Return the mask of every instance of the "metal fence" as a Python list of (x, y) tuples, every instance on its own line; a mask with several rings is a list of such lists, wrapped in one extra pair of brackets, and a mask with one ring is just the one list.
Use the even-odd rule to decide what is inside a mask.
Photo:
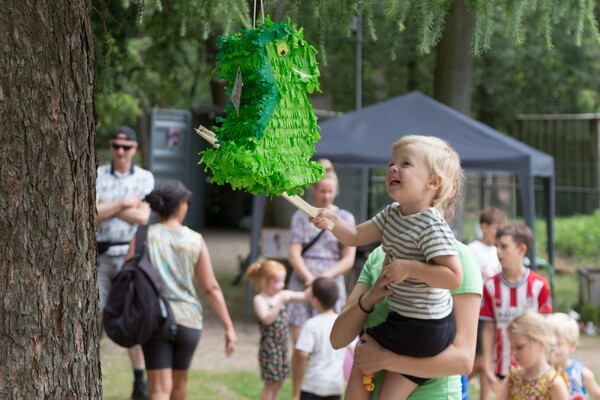
[(599, 163), (600, 145), (600, 114), (537, 114), (535, 115), (518, 115), (515, 120), (512, 136), (521, 141), (554, 157), (555, 161), (556, 193), (556, 214), (563, 216), (578, 214), (588, 214), (600, 207), (600, 167)]

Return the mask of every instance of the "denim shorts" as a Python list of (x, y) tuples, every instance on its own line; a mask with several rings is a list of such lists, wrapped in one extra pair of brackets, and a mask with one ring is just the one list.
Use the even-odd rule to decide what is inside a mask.
[(106, 302), (113, 280), (120, 271), (124, 262), (125, 255), (116, 256), (104, 254), (98, 255), (97, 279), (97, 283), (99, 291), (99, 307), (101, 311), (105, 308)]

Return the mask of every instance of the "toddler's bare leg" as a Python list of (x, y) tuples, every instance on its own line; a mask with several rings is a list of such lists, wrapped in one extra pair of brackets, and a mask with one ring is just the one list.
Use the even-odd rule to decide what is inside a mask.
[(379, 400), (405, 400), (414, 390), (418, 385), (400, 374), (387, 371), (386, 370), (382, 386), (379, 393)]
[(363, 383), (363, 375), (361, 371), (353, 364), (351, 371), (345, 393), (344, 400), (369, 400), (371, 397), (371, 392), (367, 391)]
[(265, 381), (264, 384), (263, 389), (261, 393), (260, 400), (276, 400), (279, 392), (284, 383), (284, 379), (279, 381)]

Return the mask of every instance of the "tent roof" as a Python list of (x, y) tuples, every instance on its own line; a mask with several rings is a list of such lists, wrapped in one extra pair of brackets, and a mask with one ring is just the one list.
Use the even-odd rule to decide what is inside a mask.
[(328, 158), (335, 164), (349, 164), (382, 167), (387, 165), (393, 143), (402, 136), (409, 134), (416, 134), (436, 136), (446, 140), (459, 154), (464, 169), (474, 171), (504, 171), (533, 176), (554, 177), (554, 161), (553, 157), (535, 149), (463, 114), (417, 91), (406, 94), (328, 120), (320, 124), (322, 138), (316, 145), (315, 158)]

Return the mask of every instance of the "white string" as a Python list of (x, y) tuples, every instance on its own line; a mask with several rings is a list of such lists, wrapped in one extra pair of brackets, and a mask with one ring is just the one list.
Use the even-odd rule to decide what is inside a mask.
[[(256, 8), (257, 4), (256, 0), (254, 0), (253, 13), (253, 28), (256, 28)], [(262, 4), (262, 0), (261, 0), (261, 4)]]
[(260, 0), (261, 7), (262, 21), (263, 25), (265, 22), (265, 18), (263, 2), (264, 1)]

